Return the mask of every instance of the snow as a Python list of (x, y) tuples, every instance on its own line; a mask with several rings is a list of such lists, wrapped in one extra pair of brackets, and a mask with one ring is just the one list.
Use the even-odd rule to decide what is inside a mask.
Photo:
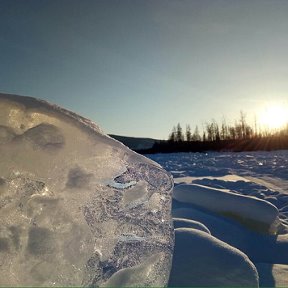
[(216, 212), (229, 218), (230, 217), (239, 221), (243, 224), (244, 223), (252, 229), (265, 232), (276, 233), (279, 224), (278, 209), (270, 203), (264, 200), (254, 197), (250, 197), (215, 188), (212, 188), (197, 184), (183, 184), (175, 187), (173, 195), (174, 199), (181, 202), (192, 204), (210, 211)]
[[(217, 286), (218, 277), (212, 273), (215, 265), (208, 261), (205, 249), (197, 242), (187, 248), (188, 240), (179, 240), (177, 229), (188, 229), (201, 232), (202, 228), (196, 228), (201, 224), (210, 232), (211, 236), (237, 249), (246, 255), (256, 268), (259, 276), (259, 286), (264, 287), (280, 287), (287, 286), (288, 272), (287, 268), (288, 262), (288, 151), (277, 151), (265, 152), (220, 153), (179, 153), (146, 155), (161, 165), (173, 175), (175, 184), (172, 214), (175, 220), (176, 238), (172, 272), (170, 276), (170, 285), (179, 286)], [(241, 281), (240, 277), (232, 276), (234, 283), (227, 281), (222, 277), (221, 286), (248, 286)], [(225, 253), (223, 249), (223, 257), (217, 257), (217, 265), (229, 273), (230, 269), (224, 268), (225, 262)], [(276, 228), (278, 220), (278, 229), (259, 229), (259, 222), (266, 223), (271, 228)], [(201, 252), (204, 256), (194, 259), (195, 253)], [(235, 267), (236, 262), (231, 261), (231, 267)], [(202, 267), (199, 272), (196, 267)], [(189, 222), (196, 222), (197, 226)], [(205, 236), (209, 236), (206, 230)], [(178, 257), (179, 252), (182, 256)]]
[(182, 286), (191, 286), (191, 282), (195, 286), (212, 286), (216, 287), (229, 286), (235, 286), (258, 287), (258, 274), (256, 268), (246, 255), (239, 250), (216, 238), (204, 232), (195, 229), (185, 228), (179, 228), (175, 230), (176, 245), (174, 252), (172, 269), (169, 282), (169, 286), (175, 287)]
[(136, 285), (141, 286), (163, 286), (167, 284), (171, 265), (174, 242), (171, 212), (171, 193), (173, 185), (171, 176), (156, 163), (133, 152), (119, 142), (103, 134), (98, 126), (89, 120), (57, 106), (32, 98), (19, 96), (0, 94), (0, 277), (0, 286), (120, 286)]
[(199, 230), (205, 232), (209, 234), (211, 234), (211, 233), (207, 227), (202, 223), (195, 221), (183, 218), (175, 218), (177, 217), (173, 218), (174, 229), (181, 228), (191, 228)]
[(278, 264), (260, 263), (256, 263), (257, 270), (260, 276), (261, 282), (260, 280), (260, 285), (264, 287), (288, 287), (288, 276), (287, 278), (288, 272), (288, 265)]

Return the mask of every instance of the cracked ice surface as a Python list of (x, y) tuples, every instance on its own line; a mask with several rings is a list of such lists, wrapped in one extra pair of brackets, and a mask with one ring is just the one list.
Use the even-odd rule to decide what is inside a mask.
[(131, 151), (120, 143), (104, 135), (94, 123), (69, 111), (33, 98), (0, 94), (0, 257), (0, 285), (11, 286), (136, 286), (162, 286), (167, 284), (171, 263), (173, 244), (173, 231), (171, 215), (171, 193), (173, 186), (172, 177), (156, 163)]

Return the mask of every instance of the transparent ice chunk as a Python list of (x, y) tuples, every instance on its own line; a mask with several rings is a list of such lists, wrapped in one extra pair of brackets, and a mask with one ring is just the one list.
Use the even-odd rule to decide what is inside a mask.
[(171, 194), (173, 183), (171, 176), (156, 163), (131, 151), (122, 144), (103, 134), (97, 125), (86, 119), (69, 111), (43, 101), (28, 97), (0, 94), (0, 285), (6, 286), (166, 286), (169, 275), (174, 242), (171, 212)]

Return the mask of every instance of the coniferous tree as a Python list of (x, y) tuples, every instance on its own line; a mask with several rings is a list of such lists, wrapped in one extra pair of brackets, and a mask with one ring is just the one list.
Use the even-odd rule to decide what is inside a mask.
[(201, 135), (200, 137), (198, 126), (196, 125), (194, 132), (192, 136), (192, 141), (201, 141)]
[(189, 124), (187, 125), (186, 126), (186, 139), (189, 143), (192, 139), (191, 138), (191, 128)]
[(182, 127), (181, 127), (180, 123), (177, 124), (176, 133), (176, 141), (179, 142), (184, 141), (184, 136), (182, 131)]
[(207, 140), (210, 141), (214, 140), (213, 139), (213, 125), (212, 127), (211, 123), (206, 123)]
[(202, 140), (204, 142), (206, 142), (207, 138), (206, 140), (206, 134), (204, 130)]
[(172, 131), (170, 134), (168, 138), (169, 141), (171, 142), (175, 142), (176, 140), (176, 128), (174, 125)]

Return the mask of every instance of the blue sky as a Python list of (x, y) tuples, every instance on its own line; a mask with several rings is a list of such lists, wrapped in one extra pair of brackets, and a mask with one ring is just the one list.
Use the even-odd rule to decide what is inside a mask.
[(167, 0), (113, 0), (94, 1), (86, 0), (0, 0), (0, 91), (15, 94), (34, 96), (55, 103), (91, 119), (101, 126), (106, 133), (112, 133), (121, 135), (150, 137), (166, 139), (171, 130), (172, 126), (180, 122), (184, 127), (187, 123), (194, 127), (212, 119), (219, 121), (225, 116), (228, 123), (237, 119), (241, 110), (246, 111), (248, 120), (252, 118), (273, 101), (277, 105), (287, 106), (288, 96), (288, 16), (288, 1), (226, 0), (171, 1)]

